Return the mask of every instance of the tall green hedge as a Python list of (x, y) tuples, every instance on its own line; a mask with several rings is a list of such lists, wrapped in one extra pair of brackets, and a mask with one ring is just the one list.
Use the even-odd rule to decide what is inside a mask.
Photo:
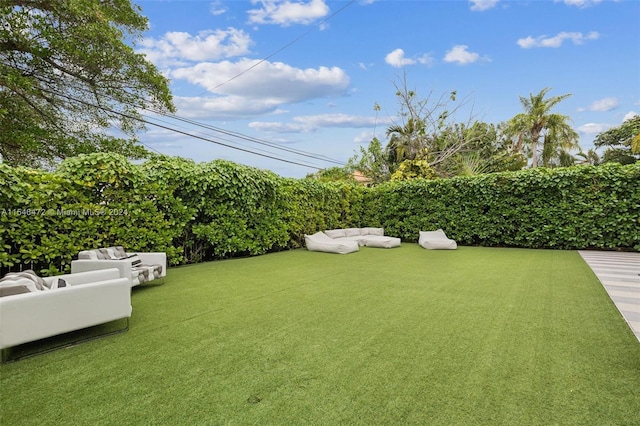
[(0, 165), (0, 273), (29, 267), (47, 275), (69, 270), (71, 259), (82, 249), (121, 245), (131, 251), (165, 251), (172, 265), (236, 256), (254, 255), (303, 246), (305, 234), (332, 228), (359, 226), (383, 226), (388, 235), (400, 237), (405, 241), (416, 241), (420, 230), (442, 228), (462, 245), (473, 245), (576, 249), (589, 248), (640, 250), (640, 164), (573, 167), (561, 169), (538, 169), (465, 178), (392, 182), (369, 189), (349, 183), (324, 183), (313, 180), (283, 178), (273, 173), (220, 160), (197, 164), (191, 160), (158, 156), (140, 164), (133, 164), (117, 154), (91, 154), (65, 160), (54, 172)]
[(582, 166), (554, 169), (540, 168), (517, 172), (510, 172), (430, 181), (424, 180), (393, 182), (373, 188), (366, 196), (367, 221), (384, 224), (387, 232), (408, 241), (417, 241), (420, 230), (444, 229), (449, 236), (464, 245), (506, 246), (536, 248), (582, 249), (587, 248), (611, 249), (618, 248), (640, 250), (640, 163), (627, 166), (612, 164), (601, 166)]

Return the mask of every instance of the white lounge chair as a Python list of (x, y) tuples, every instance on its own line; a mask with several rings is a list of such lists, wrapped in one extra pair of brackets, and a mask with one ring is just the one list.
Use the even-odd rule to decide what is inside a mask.
[(448, 238), (445, 233), (442, 229), (439, 229), (435, 231), (420, 231), (419, 242), (418, 240), (419, 245), (426, 249), (442, 249), (455, 250), (457, 247), (457, 243), (453, 240)]
[(318, 232), (311, 235), (305, 235), (305, 242), (306, 246), (309, 251), (315, 251), (332, 253), (345, 254), (355, 252), (359, 250), (359, 245), (357, 241), (342, 240), (344, 241), (335, 240), (322, 232)]

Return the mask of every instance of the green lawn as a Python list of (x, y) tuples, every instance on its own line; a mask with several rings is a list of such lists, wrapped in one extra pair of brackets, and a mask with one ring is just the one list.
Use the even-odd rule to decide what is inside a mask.
[(89, 425), (318, 424), (420, 424), (467, 425), (490, 424), (638, 424), (640, 420), (640, 346), (593, 273), (576, 252), (562, 251), (461, 247), (456, 251), (427, 251), (412, 243), (395, 249), (362, 248), (355, 254), (335, 255), (299, 250), (169, 269), (165, 285), (133, 289), (131, 327), (128, 332), (2, 366), (0, 392), (0, 425)]

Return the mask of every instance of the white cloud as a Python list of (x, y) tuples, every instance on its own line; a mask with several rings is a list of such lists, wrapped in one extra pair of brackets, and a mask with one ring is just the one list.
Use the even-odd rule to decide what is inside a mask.
[[(613, 125), (605, 123), (588, 123), (576, 128), (580, 133), (588, 135), (596, 135), (603, 132), (608, 130), (617, 125)], [(622, 122), (623, 122), (636, 116), (640, 115), (634, 111), (630, 111), (623, 116)]]
[(418, 63), (423, 64), (429, 66), (433, 65), (434, 60), (430, 55), (426, 54), (416, 58), (406, 58), (405, 53), (403, 49), (398, 48), (389, 53), (385, 57), (385, 62), (393, 67), (400, 68), (407, 65), (413, 65)]
[[(216, 93), (263, 99), (273, 99), (283, 103), (298, 102), (319, 97), (343, 95), (349, 84), (349, 77), (343, 70), (337, 67), (325, 67), (301, 69), (279, 62), (262, 62), (258, 60), (245, 58), (236, 62), (224, 61), (217, 63), (204, 62), (193, 66), (174, 69), (170, 73), (171, 78), (182, 79), (210, 90), (218, 86)], [(251, 68), (251, 71), (237, 78), (231, 79)]]
[(247, 97), (228, 95), (230, 96), (204, 97), (174, 97), (174, 102), (178, 111), (177, 114), (188, 118), (201, 119), (239, 119), (268, 113), (276, 111), (281, 102), (275, 99), (254, 99)]
[(470, 52), (468, 50), (468, 45), (457, 45), (448, 51), (447, 51), (444, 57), (444, 61), (449, 63), (454, 62), (464, 65), (465, 64), (473, 63), (481, 59), (484, 60), (490, 60), (487, 57), (481, 58), (478, 53)]
[(215, 30), (201, 31), (195, 36), (185, 32), (169, 32), (157, 39), (151, 38), (142, 39), (140, 52), (146, 54), (149, 60), (160, 66), (173, 63), (180, 63), (185, 60), (194, 61), (213, 60), (238, 56), (249, 53), (249, 48), (252, 43), (250, 36), (243, 31), (233, 28), (229, 28), (225, 30)]
[(260, 4), (260, 8), (248, 10), (249, 23), (258, 24), (274, 24), (286, 26), (293, 24), (309, 24), (320, 18), (327, 16), (329, 12), (329, 8), (326, 4), (324, 0), (311, 0), (307, 2), (302, 1), (278, 0), (252, 0), (252, 4)]
[(544, 35), (536, 37), (529, 36), (525, 38), (518, 39), (517, 44), (522, 48), (546, 47), (553, 48), (557, 48), (561, 46), (565, 40), (571, 40), (574, 44), (578, 45), (590, 40), (595, 40), (599, 38), (599, 33), (594, 31), (584, 35), (580, 32), (561, 32), (553, 37), (548, 37)]
[(301, 123), (294, 123), (272, 122), (252, 122), (247, 125), (251, 128), (259, 131), (277, 133), (309, 133), (315, 130), (308, 127)]
[(619, 103), (616, 97), (608, 97), (593, 102), (589, 107), (588, 110), (593, 111), (604, 112), (612, 110), (618, 107)]
[(386, 124), (384, 120), (374, 117), (357, 116), (338, 113), (339, 114), (324, 114), (294, 117), (292, 122), (288, 123), (278, 122), (253, 122), (249, 124), (249, 127), (262, 131), (266, 131), (280, 133), (308, 133), (313, 132), (321, 128), (355, 128), (372, 127), (378, 124)]
[(470, 0), (471, 6), (471, 10), (474, 11), (482, 11), (490, 9), (496, 6), (496, 4), (500, 1), (498, 0)]
[(217, 0), (217, 1), (212, 2), (210, 5), (210, 13), (215, 16), (218, 16), (223, 14), (227, 12), (227, 8), (223, 6), (222, 2)]
[(599, 3), (603, 0), (555, 0), (555, 2), (563, 1), (566, 5), (571, 6), (575, 6), (581, 8), (588, 7)]
[(417, 58), (417, 61), (421, 64), (426, 65), (429, 67), (433, 66), (433, 65), (435, 61), (433, 57), (432, 58), (430, 54), (425, 54)]
[(416, 61), (412, 59), (405, 58), (404, 55), (405, 54), (403, 49), (398, 48), (393, 51), (389, 53), (385, 56), (385, 62), (391, 66), (399, 68), (406, 65), (411, 65), (416, 63)]
[[(303, 69), (295, 68), (283, 63), (263, 62), (256, 66), (259, 60), (243, 59), (237, 62), (223, 61), (219, 63), (203, 62), (190, 67), (177, 68), (169, 72), (169, 78), (182, 80), (198, 85), (216, 95), (208, 97), (175, 97), (175, 103), (179, 110), (179, 114), (194, 118), (230, 118), (249, 117), (261, 114), (277, 112), (282, 105), (303, 102), (311, 99), (344, 95), (349, 85), (349, 77), (342, 69), (335, 67), (324, 67)], [(230, 80), (253, 66), (256, 67), (236, 79)]]
[(584, 134), (593, 135), (598, 134), (611, 128), (612, 126), (608, 124), (604, 123), (588, 123), (576, 128), (579, 132)]

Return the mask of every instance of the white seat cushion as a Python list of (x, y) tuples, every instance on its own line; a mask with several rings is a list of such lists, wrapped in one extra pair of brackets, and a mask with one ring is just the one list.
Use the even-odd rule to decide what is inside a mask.
[(420, 231), (419, 241), (418, 242), (421, 247), (428, 249), (444, 249), (453, 250), (457, 249), (457, 245), (456, 241), (448, 238), (445, 233), (442, 229), (439, 229), (435, 231)]
[(332, 253), (345, 254), (360, 250), (357, 241), (350, 241), (341, 239), (339, 240), (334, 240), (322, 232), (319, 232), (311, 235), (305, 235), (305, 242), (306, 246), (309, 251), (315, 251)]

